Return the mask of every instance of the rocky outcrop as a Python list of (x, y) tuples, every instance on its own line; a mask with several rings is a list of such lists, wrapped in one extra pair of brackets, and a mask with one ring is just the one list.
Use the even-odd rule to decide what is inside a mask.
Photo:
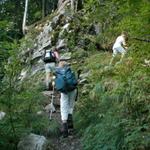
[(35, 134), (31, 134), (25, 137), (19, 142), (18, 146), (18, 150), (46, 150), (47, 146), (47, 141), (45, 137), (44, 136), (40, 136)]
[(64, 39), (59, 39), (57, 43), (56, 44), (56, 48), (58, 49), (65, 48), (66, 47), (66, 43)]
[[(27, 34), (25, 38), (25, 40), (29, 43), (23, 43), (21, 55), (23, 63), (25, 64), (25, 68), (22, 71), (19, 78), (21, 81), (28, 77), (30, 78), (31, 77), (37, 73), (43, 73), (44, 71), (44, 62), (42, 61), (42, 57), (45, 49), (52, 49), (55, 47), (59, 50), (60, 54), (62, 51), (64, 59), (68, 59), (73, 58), (74, 60), (79, 58), (79, 60), (85, 58), (88, 54), (86, 50), (88, 46), (91, 42), (95, 44), (95, 40), (94, 36), (98, 34), (100, 34), (101, 30), (100, 25), (97, 23), (91, 23), (91, 25), (87, 26), (83, 29), (81, 29), (80, 22), (80, 18), (79, 16), (75, 17), (72, 13), (68, 11), (66, 13), (66, 9), (67, 5), (70, 5), (70, 0), (66, 0), (64, 1), (59, 1), (63, 3), (58, 9), (58, 12), (54, 14), (52, 18), (39, 23), (40, 24), (36, 23), (33, 28), (34, 28), (32, 32)], [(71, 49), (68, 48), (72, 43), (73, 42), (73, 46), (71, 46)], [(34, 37), (32, 40), (32, 33), (33, 32)], [(84, 80), (83, 78), (82, 82), (86, 82), (85, 78)], [(71, 52), (68, 56), (68, 52), (68, 51)], [(75, 53), (72, 55), (72, 50)], [(84, 35), (81, 38), (80, 35)], [(73, 47), (75, 45), (77, 46)], [(89, 34), (91, 33), (92, 35)]]
[[(55, 47), (60, 50), (68, 50), (67, 47), (67, 39), (64, 38), (63, 35), (65, 32), (69, 32), (70, 23), (71, 19), (68, 15), (64, 14), (64, 12), (56, 13), (54, 17), (43, 22), (38, 24), (34, 25), (33, 30), (34, 36), (33, 35), (29, 33), (25, 36), (24, 40), (26, 41), (22, 42), (21, 49), (20, 58), (22, 58), (22, 63), (26, 64), (25, 65), (25, 68), (22, 70), (19, 78), (21, 81), (25, 79), (27, 77), (29, 77), (35, 74), (40, 71), (44, 71), (44, 64), (41, 59), (44, 53), (44, 50), (47, 49), (51, 49), (54, 47)], [(31, 65), (32, 66), (27, 66), (27, 65)]]

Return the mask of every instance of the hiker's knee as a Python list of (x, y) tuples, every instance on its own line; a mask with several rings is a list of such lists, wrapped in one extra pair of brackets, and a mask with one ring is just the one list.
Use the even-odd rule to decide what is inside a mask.
[(122, 58), (126, 55), (126, 51), (125, 51), (121, 54), (121, 58)]
[(118, 54), (115, 52), (113, 52), (112, 57), (113, 60), (116, 56)]
[(68, 119), (68, 111), (65, 107), (65, 109), (61, 109), (61, 120), (64, 121)]

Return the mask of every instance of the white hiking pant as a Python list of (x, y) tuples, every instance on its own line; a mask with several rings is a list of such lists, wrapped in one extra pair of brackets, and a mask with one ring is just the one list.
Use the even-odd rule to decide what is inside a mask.
[(120, 47), (116, 47), (114, 48), (113, 46), (113, 56), (114, 58), (117, 54), (118, 53), (125, 54), (126, 52), (126, 51), (121, 45)]
[(74, 109), (75, 102), (77, 91), (77, 89), (76, 89), (72, 91), (67, 93), (68, 94), (62, 93), (61, 92), (60, 104), (61, 118), (63, 120), (67, 120), (68, 118), (68, 114), (72, 114)]

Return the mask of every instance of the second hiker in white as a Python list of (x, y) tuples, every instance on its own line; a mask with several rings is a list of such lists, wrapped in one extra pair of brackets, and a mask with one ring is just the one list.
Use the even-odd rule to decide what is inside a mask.
[(114, 60), (114, 59), (119, 52), (121, 55), (120, 61), (118, 63), (122, 62), (122, 60), (124, 56), (126, 53), (127, 48), (126, 43), (127, 36), (125, 32), (121, 32), (123, 33), (119, 36), (117, 38), (113, 46), (113, 53), (112, 58), (110, 62), (110, 65), (112, 65), (112, 64)]

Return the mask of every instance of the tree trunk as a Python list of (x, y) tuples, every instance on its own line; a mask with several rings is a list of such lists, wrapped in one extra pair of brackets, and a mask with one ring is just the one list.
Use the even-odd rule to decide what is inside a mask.
[(45, 16), (45, 0), (42, 0), (42, 20)]
[(131, 38), (139, 41), (147, 42), (150, 42), (150, 39), (146, 39), (135, 37)]
[(74, 0), (71, 0), (71, 11), (74, 12), (74, 6), (75, 8), (74, 4)]
[(24, 35), (27, 27), (26, 26), (26, 24), (27, 13), (28, 7), (28, 0), (25, 0), (25, 8), (23, 20), (22, 29)]
[(77, 10), (81, 10), (83, 7), (84, 0), (78, 0), (77, 9)]
[(58, 0), (58, 6), (57, 4), (58, 10), (60, 8), (64, 0)]

